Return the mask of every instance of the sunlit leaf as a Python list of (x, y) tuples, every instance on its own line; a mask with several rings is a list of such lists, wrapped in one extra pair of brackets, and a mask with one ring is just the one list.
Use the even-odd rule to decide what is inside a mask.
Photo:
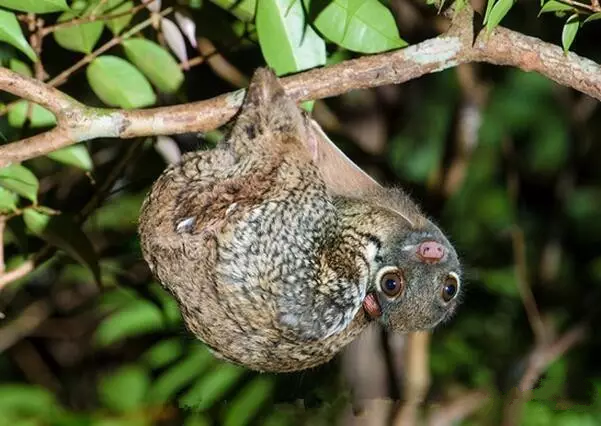
[(349, 50), (365, 53), (375, 53), (407, 46), (406, 42), (400, 38), (395, 19), (390, 10), (377, 0), (335, 0), (326, 4), (320, 0), (305, 0), (306, 5), (313, 23), (320, 33), (329, 40)]
[(41, 14), (68, 10), (69, 8), (65, 0), (0, 0), (0, 7), (3, 7), (20, 11)]
[(5, 42), (15, 47), (28, 56), (32, 61), (36, 61), (37, 57), (34, 51), (28, 43), (23, 34), (18, 21), (14, 13), (0, 9), (0, 42)]
[(11, 127), (22, 128), (29, 117), (29, 126), (35, 128), (56, 126), (56, 118), (52, 112), (37, 104), (22, 100), (17, 102), (9, 109), (8, 116), (8, 121)]
[(567, 53), (571, 46), (573, 42), (580, 27), (580, 22), (578, 14), (574, 14), (568, 18), (563, 28), (562, 35), (562, 45), (565, 53)]
[(125, 365), (110, 374), (103, 376), (99, 382), (98, 391), (99, 397), (104, 406), (114, 411), (121, 412), (128, 412), (133, 410), (142, 405), (151, 382), (148, 371), (139, 365)]
[(514, 0), (498, 0), (490, 10), (490, 14), (487, 20), (486, 25), (486, 29), (489, 34), (496, 26), (497, 26), (510, 10), (514, 4)]
[(73, 145), (48, 153), (47, 157), (59, 162), (77, 167), (90, 172), (93, 168), (93, 163), (87, 148), (84, 144), (79, 144), (77, 145)]
[(260, 46), (264, 57), (269, 66), (273, 68), (277, 74), (281, 75), (311, 68), (325, 64), (326, 59), (325, 42), (308, 24), (305, 20), (305, 14), (301, 0), (259, 0), (256, 22)]
[(597, 12), (589, 16), (585, 19), (583, 23), (589, 23), (587, 22), (595, 21), (601, 19), (601, 12)]
[[(121, 33), (129, 24), (133, 18), (133, 14), (127, 13), (126, 14), (117, 18), (111, 19), (106, 21), (106, 25), (113, 34), (113, 35), (117, 35)], [(134, 5), (132, 1), (128, 1), (122, 2), (122, 0), (109, 0), (105, 8), (108, 11), (107, 14), (112, 15), (120, 14), (130, 11)], [(118, 4), (117, 8), (114, 6)]]
[(27, 227), (31, 232), (53, 245), (63, 250), (81, 264), (89, 268), (93, 275), (96, 282), (100, 284), (100, 270), (98, 262), (98, 258), (90, 241), (87, 236), (75, 222), (68, 216), (63, 214), (50, 216), (33, 209), (26, 209), (23, 214), (23, 218)]
[(102, 101), (108, 105), (124, 108), (138, 108), (153, 105), (156, 101), (156, 97), (149, 83), (143, 75), (132, 65), (123, 59), (113, 56), (105, 55), (97, 58), (89, 65), (86, 72), (89, 84), (94, 92)]
[[(54, 37), (57, 43), (65, 49), (83, 53), (91, 53), (101, 36), (104, 26), (104, 22), (100, 20), (66, 27), (58, 28), (54, 33)], [(75, 12), (69, 11), (64, 13), (58, 18), (58, 22), (63, 22), (71, 20), (75, 18), (87, 16), (94, 11), (96, 6), (92, 3), (82, 15)]]
[(222, 398), (222, 397), (240, 378), (246, 370), (238, 366), (228, 363), (224, 363), (219, 365), (200, 378), (179, 400), (182, 406), (193, 408), (200, 411), (207, 409)]
[(14, 164), (0, 169), (0, 186), (6, 189), (16, 193), (30, 200), (35, 203), (37, 203), (37, 195), (39, 184), (36, 176), (23, 166), (19, 164)]
[(253, 416), (258, 413), (262, 405), (266, 403), (270, 397), (275, 384), (273, 377), (265, 376), (259, 376), (246, 385), (242, 389), (238, 391), (234, 400), (229, 404), (225, 413), (223, 424), (225, 426), (243, 426), (248, 424), (253, 420)]
[(570, 11), (574, 10), (574, 6), (569, 5), (565, 3), (555, 0), (551, 0), (547, 2), (546, 2), (544, 6), (540, 9), (539, 15), (543, 13), (556, 12), (563, 12)]
[(4, 188), (0, 185), (0, 212), (2, 213), (13, 212), (17, 207), (18, 195), (15, 193)]
[(123, 44), (127, 57), (137, 68), (141, 70), (148, 79), (161, 91), (168, 93), (175, 92), (181, 85), (184, 79), (184, 76), (173, 56), (162, 47), (154, 42), (140, 38), (123, 41)]
[(193, 381), (207, 369), (215, 363), (215, 359), (205, 347), (199, 344), (194, 346), (186, 358), (178, 362), (163, 373), (155, 380), (154, 380), (148, 396), (150, 402), (165, 402), (170, 400), (181, 390), (188, 384)]

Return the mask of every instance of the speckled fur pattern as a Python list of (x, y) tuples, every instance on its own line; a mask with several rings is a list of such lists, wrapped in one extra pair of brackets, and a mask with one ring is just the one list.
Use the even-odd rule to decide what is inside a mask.
[[(215, 150), (186, 154), (180, 163), (167, 168), (155, 183), (142, 207), (139, 230), (144, 257), (154, 274), (177, 299), (188, 329), (210, 347), (220, 357), (258, 371), (293, 371), (312, 367), (328, 361), (364, 329), (369, 320), (362, 308), (366, 292), (374, 287), (374, 276), (382, 263), (415, 262), (402, 248), (431, 235), (450, 245), (441, 233), (400, 190), (375, 189), (356, 198), (336, 196), (328, 190), (306, 146), (308, 128), (299, 109), (285, 94), (271, 70), (261, 69), (255, 73), (242, 108), (228, 137)], [(385, 319), (392, 329), (404, 330), (433, 326), (455, 308), (433, 304), (439, 284), (412, 287), (403, 303), (385, 303)], [(429, 282), (432, 269), (419, 264), (411, 269), (417, 280)], [(459, 264), (451, 247), (450, 260), (453, 268)], [(448, 265), (436, 265), (441, 275), (449, 269)]]

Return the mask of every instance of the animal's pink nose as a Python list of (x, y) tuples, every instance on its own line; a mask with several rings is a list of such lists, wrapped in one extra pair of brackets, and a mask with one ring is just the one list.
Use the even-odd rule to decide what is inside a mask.
[(441, 260), (445, 256), (446, 252), (445, 247), (441, 244), (435, 241), (427, 241), (420, 244), (417, 249), (417, 254), (423, 261), (431, 263), (435, 263)]

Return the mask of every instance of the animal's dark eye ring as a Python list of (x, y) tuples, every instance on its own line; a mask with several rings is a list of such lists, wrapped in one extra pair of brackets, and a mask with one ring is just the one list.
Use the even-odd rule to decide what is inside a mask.
[(405, 281), (401, 270), (397, 268), (387, 268), (381, 272), (379, 278), (379, 283), (380, 289), (387, 297), (394, 298), (399, 297), (403, 292), (405, 288)]
[(456, 273), (451, 272), (446, 277), (441, 290), (441, 295), (444, 302), (448, 303), (455, 298), (459, 291), (460, 286), (460, 282), (459, 278)]

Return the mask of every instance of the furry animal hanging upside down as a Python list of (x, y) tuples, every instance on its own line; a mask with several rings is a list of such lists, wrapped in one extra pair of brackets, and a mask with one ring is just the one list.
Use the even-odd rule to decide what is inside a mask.
[(228, 137), (214, 150), (185, 154), (180, 163), (167, 168), (153, 186), (142, 208), (139, 227), (143, 254), (153, 273), (177, 299), (188, 329), (221, 357), (259, 371), (295, 371), (326, 363), (364, 329), (370, 321), (377, 321), (390, 330), (402, 332), (430, 329), (451, 316), (456, 307), (461, 289), (461, 272), (457, 254), (443, 234), (401, 190), (383, 188), (354, 165), (328, 140), (317, 124), (305, 117), (284, 91), (275, 75), (268, 69), (256, 70), (239, 114)]

